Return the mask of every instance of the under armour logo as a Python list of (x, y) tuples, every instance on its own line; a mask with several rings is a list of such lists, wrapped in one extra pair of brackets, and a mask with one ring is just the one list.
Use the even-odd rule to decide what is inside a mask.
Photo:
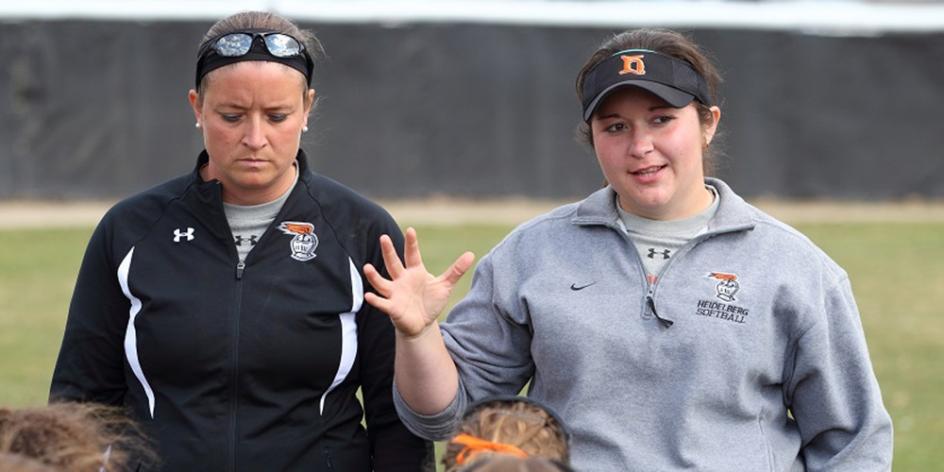
[(249, 238), (246, 238), (241, 235), (234, 235), (235, 245), (241, 246), (243, 241), (245, 240), (249, 242), (250, 246), (255, 246), (257, 243), (257, 235), (250, 235)]
[(186, 237), (186, 241), (191, 241), (195, 238), (194, 235), (194, 228), (188, 226), (186, 232), (182, 232), (180, 228), (174, 229), (174, 237), (173, 239), (175, 243), (178, 243), (182, 240), (180, 239)]
[(654, 259), (656, 254), (658, 254), (662, 255), (664, 260), (670, 258), (670, 250), (666, 249), (662, 251), (656, 251), (655, 248), (648, 248), (649, 252), (647, 256), (648, 258), (653, 259)]

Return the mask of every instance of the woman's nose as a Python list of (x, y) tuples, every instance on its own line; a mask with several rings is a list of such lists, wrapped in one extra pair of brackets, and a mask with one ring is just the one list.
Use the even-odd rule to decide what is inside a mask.
[(645, 129), (637, 128), (631, 132), (628, 153), (632, 157), (641, 158), (645, 156), (654, 149), (652, 134)]
[(265, 136), (264, 121), (258, 118), (251, 118), (247, 123), (247, 127), (243, 139), (243, 143), (248, 147), (252, 149), (260, 149), (266, 146), (267, 141)]

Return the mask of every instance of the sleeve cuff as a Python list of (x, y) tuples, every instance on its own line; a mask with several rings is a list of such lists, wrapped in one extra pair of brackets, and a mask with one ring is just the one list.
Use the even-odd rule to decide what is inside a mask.
[(429, 440), (440, 441), (448, 439), (454, 435), (466, 406), (467, 400), (463, 393), (462, 382), (460, 378), (456, 397), (445, 409), (438, 413), (427, 415), (420, 414), (412, 410), (401, 397), (395, 382), (393, 386), (393, 399), (396, 410), (403, 424), (416, 435)]

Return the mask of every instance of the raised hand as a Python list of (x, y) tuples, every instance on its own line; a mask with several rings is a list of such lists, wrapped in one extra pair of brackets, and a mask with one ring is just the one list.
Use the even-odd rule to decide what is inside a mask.
[(471, 266), (475, 256), (470, 252), (463, 253), (448, 269), (438, 276), (429, 273), (423, 263), (415, 230), (409, 227), (406, 232), (404, 254), (405, 266), (397, 254), (390, 238), (386, 235), (381, 236), (380, 241), (382, 254), (390, 279), (386, 279), (369, 263), (364, 266), (364, 273), (368, 281), (378, 293), (365, 292), (365, 301), (388, 315), (399, 333), (409, 338), (417, 337), (436, 321), (448, 302), (448, 297), (458, 281)]

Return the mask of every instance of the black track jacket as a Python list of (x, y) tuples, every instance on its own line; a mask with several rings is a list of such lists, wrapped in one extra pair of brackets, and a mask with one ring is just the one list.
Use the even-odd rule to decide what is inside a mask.
[[(418, 471), (432, 464), (431, 444), (414, 436), (400, 423), (391, 401), (395, 330), (387, 317), (363, 302), (363, 291), (371, 289), (360, 273), (366, 261), (383, 268), (378, 238), (386, 233), (402, 248), (402, 234), (386, 211), (337, 182), (310, 172), (303, 151), (298, 152), (300, 179), (276, 218), (241, 265), (223, 209), (219, 181), (203, 182), (197, 170), (208, 161), (204, 150), (193, 172), (120, 202), (105, 215), (92, 236), (80, 270), (51, 387), (51, 401), (90, 401), (126, 407), (156, 444), (162, 471)], [(364, 409), (354, 393), (362, 386)], [(360, 423), (366, 413), (367, 431)]]

